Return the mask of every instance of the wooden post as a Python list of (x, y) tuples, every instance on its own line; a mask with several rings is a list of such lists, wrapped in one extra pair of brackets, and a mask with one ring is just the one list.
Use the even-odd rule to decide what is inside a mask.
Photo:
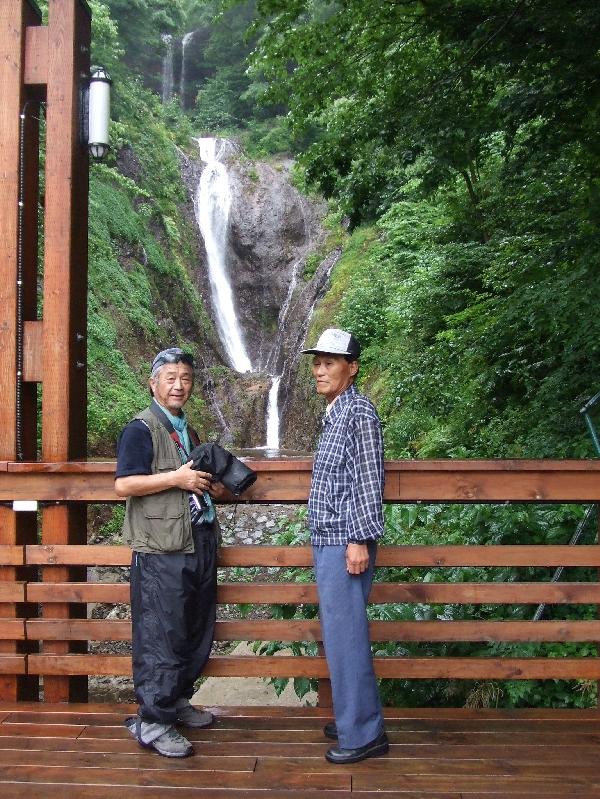
[[(88, 155), (87, 147), (81, 140), (81, 114), (82, 94), (90, 69), (91, 20), (89, 9), (83, 0), (48, 0), (47, 139), (44, 238), (42, 441), (42, 458), (51, 462), (85, 458), (87, 429), (86, 338), (87, 325)], [(44, 509), (42, 521), (42, 543), (86, 543), (85, 507), (66, 503)], [(87, 677), (45, 677), (44, 682), (44, 701), (81, 701), (87, 697)], [(72, 579), (85, 580), (85, 571), (55, 567), (43, 568), (43, 580), (51, 582)], [(78, 650), (77, 646), (67, 641), (44, 643), (43, 653), (62, 654)], [(57, 617), (71, 617), (75, 612), (68, 604), (45, 606), (42, 612)]]
[[(39, 86), (26, 83), (26, 57), (28, 33), (40, 25), (41, 17), (34, 3), (23, 0), (0, 0), (0, 164), (0, 460), (35, 459), (37, 418), (35, 384), (24, 384), (21, 367), (22, 339), (26, 320), (35, 320), (37, 301), (37, 214), (39, 155)], [(18, 544), (35, 543), (37, 538), (36, 513), (15, 513), (10, 506), (0, 507), (0, 544)], [(0, 681), (0, 700), (38, 699), (38, 680), (34, 677), (3, 675)], [(0, 605), (0, 617), (19, 618), (36, 612), (30, 607), (8, 603)], [(0, 581), (13, 581), (30, 577), (24, 569), (10, 566), (0, 566)], [(15, 654), (28, 652), (25, 642), (1, 641), (0, 654)]]

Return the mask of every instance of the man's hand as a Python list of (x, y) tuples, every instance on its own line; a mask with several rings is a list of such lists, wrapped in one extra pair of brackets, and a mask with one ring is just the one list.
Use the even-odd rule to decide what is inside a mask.
[(210, 489), (212, 477), (208, 472), (195, 471), (191, 468), (192, 460), (175, 470), (146, 475), (131, 475), (115, 479), (115, 492), (119, 497), (144, 496), (155, 494), (175, 488), (199, 494)]
[(190, 461), (178, 468), (173, 475), (174, 482), (177, 487), (187, 491), (199, 494), (209, 490), (211, 486), (212, 477), (210, 473), (193, 470), (192, 467), (193, 461)]
[(361, 574), (368, 568), (369, 562), (369, 554), (367, 544), (347, 543), (346, 556), (347, 571), (351, 574)]

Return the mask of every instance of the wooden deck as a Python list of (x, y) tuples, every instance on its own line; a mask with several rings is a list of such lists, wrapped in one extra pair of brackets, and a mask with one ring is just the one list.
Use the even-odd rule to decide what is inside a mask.
[(318, 797), (325, 799), (352, 793), (366, 799), (382, 795), (426, 799), (478, 799), (482, 797), (600, 797), (600, 713), (596, 711), (527, 710), (503, 711), (452, 709), (390, 709), (386, 712), (391, 748), (387, 756), (344, 767), (329, 765), (322, 756), (330, 744), (320, 731), (328, 710), (316, 708), (250, 707), (215, 708), (216, 724), (208, 730), (188, 731), (197, 751), (185, 760), (170, 760), (139, 748), (122, 725), (124, 717), (135, 708), (122, 705), (42, 705), (31, 703), (0, 704), (0, 795), (3, 799), (55, 797), (85, 799), (191, 797), (264, 797), (269, 799)]

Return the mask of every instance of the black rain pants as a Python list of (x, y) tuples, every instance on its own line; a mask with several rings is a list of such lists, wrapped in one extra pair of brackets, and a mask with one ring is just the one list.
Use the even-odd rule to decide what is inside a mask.
[(182, 698), (191, 699), (195, 683), (208, 659), (213, 641), (216, 612), (216, 577), (217, 535), (212, 525), (203, 525), (193, 531), (195, 552), (191, 554), (177, 553), (153, 554), (133, 552), (130, 583), (131, 595), (133, 679), (140, 717), (147, 722), (174, 723), (176, 719), (175, 702)]

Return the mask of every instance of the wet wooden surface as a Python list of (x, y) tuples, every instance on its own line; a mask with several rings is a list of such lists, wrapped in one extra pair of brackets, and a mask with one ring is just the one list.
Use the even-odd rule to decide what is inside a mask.
[(207, 730), (184, 730), (196, 749), (192, 757), (180, 760), (168, 759), (139, 747), (122, 724), (125, 717), (136, 710), (132, 706), (95, 704), (0, 704), (0, 795), (4, 799), (57, 797), (84, 799), (121, 797), (258, 797), (298, 799), (318, 796), (327, 799), (353, 793), (365, 799), (377, 796), (437, 799), (478, 799), (500, 797), (576, 797), (600, 798), (600, 771), (597, 764), (600, 745), (600, 713), (595, 710), (572, 711), (546, 709), (514, 711), (450, 709), (386, 709), (386, 722), (391, 745), (389, 755), (344, 767), (326, 763), (324, 753), (331, 744), (322, 734), (322, 726), (329, 718), (325, 709), (276, 707), (214, 708), (216, 723)]

